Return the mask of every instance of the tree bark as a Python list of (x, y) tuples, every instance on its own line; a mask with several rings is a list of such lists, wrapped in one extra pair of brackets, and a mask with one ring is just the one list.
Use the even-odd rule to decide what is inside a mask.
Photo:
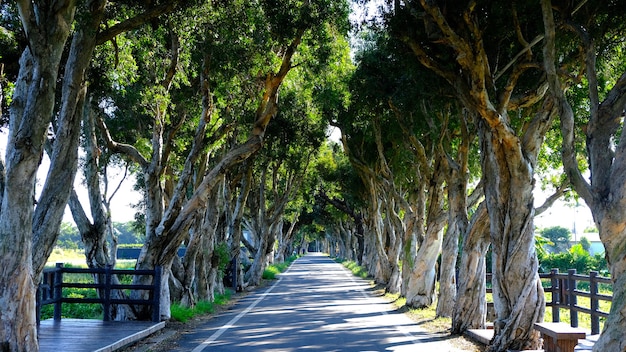
[(420, 246), (414, 259), (414, 263), (412, 267), (407, 267), (410, 271), (409, 281), (406, 293), (406, 304), (411, 307), (419, 308), (433, 305), (435, 298), (436, 264), (438, 256), (441, 250), (446, 213), (443, 206), (444, 198), (444, 188), (443, 186), (444, 174), (440, 167), (442, 162), (438, 160), (433, 173), (433, 178), (430, 182), (431, 186), (428, 191), (429, 197), (425, 236)]
[(241, 267), (241, 257), (242, 229), (241, 224), (245, 206), (250, 192), (252, 179), (252, 168), (247, 164), (243, 167), (245, 175), (241, 180), (239, 193), (236, 199), (235, 207), (229, 219), (227, 236), (230, 240), (229, 249), (230, 247), (230, 256), (232, 259), (231, 268), (234, 272), (233, 274), (234, 282), (232, 282), (233, 288), (237, 291), (242, 290), (244, 286), (244, 280), (243, 271)]
[(291, 248), (293, 240), (294, 232), (298, 219), (296, 215), (289, 224), (289, 228), (286, 233), (279, 233), (279, 243), (275, 259), (279, 263), (283, 263), (288, 256), (287, 250)]
[(104, 16), (105, 0), (90, 0), (85, 8), (87, 13), (78, 14), (83, 22), (76, 24), (77, 29), (74, 33), (64, 71), (60, 109), (57, 117), (54, 140), (50, 157), (50, 166), (46, 180), (34, 214), (33, 225), (34, 246), (33, 265), (36, 277), (40, 275), (51, 252), (58, 236), (58, 232), (66, 205), (73, 186), (73, 182), (59, 182), (59, 180), (74, 180), (77, 171), (79, 138), (86, 100), (85, 73), (89, 66), (96, 43), (95, 39), (97, 31)]
[(449, 317), (452, 316), (457, 294), (456, 268), (459, 246), (459, 239), (463, 237), (467, 230), (469, 223), (467, 212), (467, 168), (459, 168), (452, 168), (448, 181), (448, 225), (444, 239), (441, 257), (440, 279), (439, 277), (440, 288), (439, 297), (437, 303), (437, 316)]
[(457, 299), (457, 265), (459, 242), (467, 233), (469, 222), (467, 210), (468, 206), (467, 197), (467, 187), (469, 175), (469, 159), (470, 145), (473, 138), (468, 128), (469, 122), (464, 115), (461, 119), (461, 139), (456, 158), (447, 157), (447, 171), (448, 225), (444, 239), (441, 257), (441, 264), (439, 281), (440, 285), (439, 297), (437, 303), (437, 315), (449, 317), (453, 315), (455, 303)]
[[(90, 104), (85, 103), (82, 110), (83, 114), (83, 127), (85, 138), (85, 161), (84, 172), (93, 222), (87, 216), (74, 190), (72, 190), (68, 203), (69, 207), (82, 239), (85, 249), (86, 264), (91, 268), (104, 268), (109, 265), (115, 266), (116, 260), (116, 249), (117, 239), (112, 230), (110, 209), (105, 209), (105, 204), (110, 204), (110, 200), (106, 199), (107, 195), (102, 193), (99, 172), (99, 157), (100, 151), (97, 144), (94, 119)], [(121, 320), (132, 319), (134, 315), (129, 306), (112, 304), (110, 313), (113, 320)], [(111, 297), (117, 299), (127, 298), (122, 290), (112, 290)], [(95, 275), (94, 282), (104, 282), (104, 275)], [(115, 274), (112, 278), (114, 286), (120, 282)], [(107, 181), (104, 176), (105, 186)]]
[[(0, 303), (3, 308), (0, 314), (0, 346), (3, 350), (18, 351), (38, 351), (35, 315), (35, 287), (38, 276), (37, 267), (33, 265), (33, 244), (34, 234), (33, 217), (35, 176), (43, 154), (45, 133), (53, 114), (56, 83), (62, 55), (73, 20), (75, 5), (70, 1), (59, 1), (53, 6), (40, 6), (29, 1), (18, 1), (17, 4), (29, 45), (20, 58), (20, 69), (13, 96), (13, 103), (10, 110), (9, 133), (5, 159), (6, 174), (0, 219)], [(69, 190), (58, 197), (67, 201)], [(61, 217), (52, 219), (51, 224), (60, 223)]]
[(463, 240), (461, 260), (459, 267), (459, 287), (452, 317), (452, 334), (462, 334), (468, 329), (481, 329), (485, 328), (486, 312), (486, 262), (485, 257), (490, 245), (489, 220), (486, 204), (482, 202), (474, 215)]
[(488, 351), (500, 351), (504, 349), (539, 349), (539, 335), (533, 326), (534, 322), (542, 322), (545, 303), (544, 292), (539, 279), (537, 258), (534, 245), (533, 210), (533, 189), (534, 183), (531, 165), (527, 164), (521, 150), (517, 148), (518, 144), (506, 140), (497, 132), (493, 132), (481, 122), (479, 126), (481, 142), (481, 160), (485, 182), (485, 193), (490, 222), (490, 232), (492, 247), (493, 298), (497, 317), (494, 323), (495, 333)]

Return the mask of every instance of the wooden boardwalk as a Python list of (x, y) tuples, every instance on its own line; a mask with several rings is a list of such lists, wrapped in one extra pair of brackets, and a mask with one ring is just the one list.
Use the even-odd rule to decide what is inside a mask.
[(165, 322), (127, 321), (122, 322), (116, 321), (108, 321), (81, 319), (64, 319), (57, 321), (51, 319), (40, 322), (39, 330), (39, 343), (41, 352), (91, 352), (95, 351), (102, 352), (115, 351), (141, 339), (165, 327)]

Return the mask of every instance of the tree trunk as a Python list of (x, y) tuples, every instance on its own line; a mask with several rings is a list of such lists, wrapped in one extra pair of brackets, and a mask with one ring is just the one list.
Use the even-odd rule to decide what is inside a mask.
[[(29, 1), (18, 1), (18, 6), (29, 45), (20, 58), (20, 70), (15, 86), (10, 114), (8, 143), (6, 149), (6, 175), (0, 215), (0, 304), (3, 308), (0, 314), (0, 349), (11, 351), (38, 351), (35, 312), (36, 281), (39, 277), (33, 264), (33, 243), (34, 189), (36, 172), (41, 161), (46, 130), (53, 115), (57, 79), (61, 58), (72, 24), (75, 7), (72, 2), (62, 1), (52, 6), (34, 4)], [(52, 217), (51, 226), (60, 224), (61, 218)], [(66, 193), (58, 195), (60, 199), (69, 198), (69, 188)]]
[[(437, 274), (436, 267), (437, 259), (441, 250), (442, 243), (443, 231), (445, 225), (444, 194), (444, 189), (443, 184), (445, 180), (442, 161), (437, 159), (434, 166), (431, 179), (428, 181), (430, 186), (428, 190), (428, 209), (426, 225), (425, 237), (420, 246), (415, 257), (413, 266), (406, 267), (411, 270), (409, 280), (406, 292), (406, 304), (411, 307), (424, 307), (429, 306), (434, 303), (435, 297), (435, 283)], [(423, 179), (423, 183), (427, 181)]]
[(439, 282), (440, 285), (436, 311), (437, 316), (442, 317), (448, 317), (452, 316), (453, 310), (457, 295), (456, 266), (458, 255), (459, 244), (459, 239), (461, 232), (462, 225), (459, 224), (460, 219), (451, 218), (449, 222), (444, 238), (441, 256), (441, 262)]
[(452, 318), (452, 334), (462, 334), (468, 329), (481, 329), (485, 328), (486, 312), (486, 264), (485, 256), (490, 245), (489, 218), (485, 203), (481, 203), (474, 215), (463, 240), (461, 260), (459, 267), (459, 286)]
[(457, 265), (459, 245), (459, 240), (467, 234), (469, 223), (467, 210), (468, 206), (467, 189), (469, 174), (469, 161), (470, 145), (473, 138), (468, 127), (469, 122), (465, 114), (461, 119), (461, 138), (456, 159), (447, 161), (447, 187), (448, 209), (448, 226), (444, 240), (441, 257), (440, 280), (439, 278), (440, 288), (439, 297), (437, 303), (437, 316), (452, 317), (457, 297)]
[(410, 285), (410, 281), (417, 256), (417, 249), (420, 243), (425, 237), (423, 224), (425, 223), (425, 206), (426, 188), (425, 183), (419, 183), (415, 203), (409, 210), (405, 215), (405, 230), (403, 244), (402, 261), (403, 265), (402, 270), (402, 276), (401, 295), (406, 298)]
[(428, 231), (425, 239), (417, 253), (413, 267), (411, 269), (406, 294), (406, 305), (410, 307), (419, 308), (427, 307), (433, 304), (435, 299), (436, 261), (441, 249), (441, 243), (444, 230), (440, 229), (433, 232)]
[[(626, 232), (625, 228), (626, 220), (624, 214), (626, 214), (626, 207), (615, 200), (605, 212), (599, 225), (600, 235), (605, 247), (607, 260), (610, 266), (611, 277), (613, 284), (613, 298), (610, 311), (609, 316), (604, 323), (604, 327), (600, 337), (594, 346), (593, 351), (601, 352), (606, 351), (626, 351), (626, 339), (624, 339), (624, 333), (626, 326), (626, 245)], [(626, 192), (623, 182), (619, 191), (622, 195), (621, 200)], [(595, 210), (594, 216), (601, 211)]]
[(291, 248), (293, 240), (294, 230), (298, 220), (297, 215), (291, 222), (289, 228), (286, 233), (283, 234), (281, 230), (279, 237), (279, 243), (277, 251), (277, 254), (275, 258), (276, 262), (281, 263), (285, 262), (285, 260), (289, 255), (287, 252), (289, 248)]
[[(97, 144), (93, 114), (90, 104), (85, 102), (82, 106), (85, 156), (84, 175), (89, 197), (89, 202), (93, 224), (86, 214), (75, 191), (72, 190), (68, 204), (81, 236), (85, 249), (86, 264), (91, 268), (104, 268), (110, 265), (115, 267), (116, 259), (116, 249), (117, 239), (112, 230), (111, 215), (110, 209), (105, 209), (106, 205), (110, 204), (106, 194), (102, 194), (99, 173), (99, 157), (100, 151)], [(113, 320), (123, 320), (132, 319), (134, 315), (128, 305), (122, 305), (112, 304), (110, 308), (110, 315)], [(125, 293), (121, 290), (112, 290), (111, 297), (115, 299), (122, 299), (127, 298)], [(103, 282), (104, 275), (96, 275), (95, 282)], [(115, 274), (112, 278), (114, 285), (120, 283)], [(107, 179), (103, 177), (106, 190)], [(103, 291), (98, 293), (102, 295)]]
[(250, 166), (246, 164), (243, 168), (245, 175), (241, 180), (239, 194), (238, 194), (234, 209), (229, 220), (227, 237), (230, 239), (229, 247), (232, 260), (231, 264), (231, 275), (233, 288), (237, 291), (242, 290), (244, 286), (244, 277), (241, 262), (242, 227), (241, 224), (245, 206), (250, 191), (252, 179), (252, 170)]
[[(578, 120), (575, 116), (572, 107), (565, 97), (566, 85), (561, 84), (557, 69), (556, 27), (551, 1), (543, 0), (542, 4), (543, 18), (545, 30), (544, 49), (544, 68), (547, 74), (552, 96), (556, 99), (561, 120), (562, 144), (562, 156), (564, 168), (573, 187), (589, 206), (603, 242), (613, 284), (613, 298), (609, 315), (605, 322), (601, 336), (592, 349), (597, 352), (610, 351), (626, 351), (626, 341), (623, 333), (626, 329), (626, 245), (626, 206), (623, 201), (626, 197), (626, 135), (622, 131), (624, 124), (623, 115), (626, 104), (626, 73), (623, 73), (607, 93), (607, 85), (600, 87), (597, 71), (596, 56), (599, 50), (584, 25), (574, 23), (579, 29), (580, 43), (575, 43), (581, 47), (584, 54), (584, 73), (589, 86), (588, 105), (589, 118), (585, 130), (587, 157), (589, 164), (591, 182), (589, 183), (579, 170), (578, 161), (580, 157), (577, 152), (575, 130)], [(604, 100), (600, 102), (600, 91), (603, 91)], [(596, 25), (591, 21), (590, 26)]]
[(73, 31), (73, 36), (63, 74), (63, 80), (60, 107), (55, 125), (49, 169), (33, 218), (33, 263), (34, 273), (36, 277), (40, 275), (57, 239), (64, 211), (74, 183), (65, 181), (74, 180), (77, 171), (78, 157), (78, 149), (83, 115), (89, 111), (86, 100), (85, 73), (89, 66), (96, 43), (96, 34), (104, 14), (106, 0), (91, 0), (84, 9), (79, 7), (78, 11), (87, 12), (79, 14), (81, 22), (75, 24), (77, 30)]
[(493, 299), (497, 317), (494, 323), (494, 336), (489, 347), (489, 351), (500, 351), (508, 349), (538, 349), (540, 344), (539, 334), (533, 327), (534, 322), (542, 322), (545, 305), (544, 292), (539, 279), (537, 258), (534, 245), (533, 210), (533, 171), (518, 143), (506, 139), (486, 126), (486, 122), (481, 120), (479, 130), (481, 141), (481, 159), (485, 185), (485, 194), (490, 223), (490, 234), (492, 246)]
[(196, 276), (196, 268), (198, 252), (201, 250), (201, 245), (204, 236), (210, 236), (210, 234), (204, 232), (205, 228), (202, 224), (201, 216), (198, 214), (198, 218), (190, 232), (190, 237), (186, 247), (185, 254), (182, 259), (182, 278), (181, 282), (182, 290), (182, 294), (180, 298), (180, 305), (186, 307), (194, 307), (196, 303), (196, 297), (197, 295), (194, 289), (194, 285), (197, 281)]

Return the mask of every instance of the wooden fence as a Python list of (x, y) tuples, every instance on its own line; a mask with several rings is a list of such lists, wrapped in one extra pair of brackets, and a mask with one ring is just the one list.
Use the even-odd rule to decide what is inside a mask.
[[(61, 320), (62, 304), (86, 303), (91, 304), (101, 304), (103, 309), (103, 321), (111, 321), (110, 310), (111, 304), (145, 305), (152, 305), (152, 322), (160, 322), (160, 292), (162, 268), (158, 266), (151, 270), (125, 270), (114, 269), (110, 266), (103, 268), (74, 268), (64, 267), (62, 263), (57, 263), (55, 268), (44, 269), (43, 278), (38, 288), (37, 297), (37, 322), (39, 323), (41, 307), (50, 304), (54, 304), (53, 320)], [(153, 285), (125, 284), (112, 284), (112, 275), (148, 275), (153, 277)], [(98, 298), (85, 298), (63, 297), (63, 288), (89, 288), (97, 290), (100, 294)], [(149, 299), (111, 299), (112, 290), (144, 290), (149, 291)], [(104, 282), (83, 283), (65, 282), (64, 278), (72, 274), (87, 274), (91, 276), (104, 275)]]
[[(589, 275), (581, 275), (576, 273), (576, 269), (571, 269), (565, 274), (559, 273), (559, 269), (552, 269), (550, 273), (540, 273), (540, 279), (549, 280), (550, 286), (544, 288), (544, 292), (551, 292), (551, 301), (546, 300), (546, 306), (551, 308), (552, 312), (553, 322), (560, 322), (560, 308), (569, 309), (570, 315), (570, 325), (573, 327), (578, 327), (578, 313), (589, 314), (591, 317), (591, 334), (600, 334), (600, 318), (604, 318), (608, 317), (608, 312), (601, 311), (599, 301), (612, 301), (612, 296), (599, 293), (598, 284), (604, 284), (613, 285), (610, 278), (599, 276), (597, 271), (591, 271)], [(586, 297), (590, 299), (590, 308), (584, 307), (578, 305), (578, 297)], [(589, 287), (588, 291), (578, 289), (578, 283), (583, 282), (588, 283)], [(492, 274), (487, 273), (487, 282), (491, 282), (491, 278)], [(487, 293), (492, 293), (492, 289), (487, 287)], [(488, 304), (492, 306), (493, 302)]]

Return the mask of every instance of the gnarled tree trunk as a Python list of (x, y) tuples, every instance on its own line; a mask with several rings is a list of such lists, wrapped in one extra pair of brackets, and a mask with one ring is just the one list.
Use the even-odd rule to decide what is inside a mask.
[(488, 351), (501, 351), (505, 349), (539, 349), (539, 336), (532, 324), (543, 321), (545, 298), (538, 272), (538, 262), (534, 246), (533, 207), (533, 169), (516, 141), (505, 138), (500, 134), (487, 128), (485, 122), (481, 122), (480, 132), (481, 144), (481, 159), (485, 185), (485, 193), (490, 222), (490, 232), (492, 247), (493, 299), (497, 317), (494, 323), (495, 333)]
[[(73, 21), (75, 5), (72, 1), (60, 1), (53, 6), (27, 1), (18, 1), (17, 3), (29, 44), (20, 59), (20, 69), (13, 95), (13, 103), (10, 110), (9, 133), (5, 159), (6, 171), (0, 216), (0, 290), (0, 304), (3, 308), (0, 314), (0, 349), (11, 351), (38, 351), (35, 315), (35, 281), (39, 276), (39, 260), (34, 264), (33, 257), (40, 254), (33, 251), (34, 228), (33, 219), (35, 176), (43, 155), (45, 134), (53, 114), (58, 73), (63, 52)], [(62, 213), (58, 217), (54, 208), (50, 225), (53, 229), (60, 225)], [(59, 200), (67, 202), (70, 191), (69, 187), (65, 192), (57, 195)], [(78, 135), (68, 135), (77, 140)], [(46, 252), (49, 245), (41, 247)]]
[(452, 318), (452, 334), (462, 334), (468, 329), (481, 329), (485, 327), (486, 313), (486, 273), (485, 256), (489, 248), (490, 244), (489, 219), (485, 203), (481, 203), (474, 215), (463, 240), (461, 259), (459, 267), (459, 285)]
[(440, 275), (439, 281), (440, 285), (439, 297), (437, 303), (437, 316), (451, 317), (453, 315), (455, 303), (457, 299), (457, 264), (459, 245), (459, 240), (466, 235), (469, 224), (467, 209), (468, 205), (467, 198), (467, 185), (469, 176), (468, 161), (471, 141), (471, 137), (467, 127), (468, 123), (463, 116), (461, 126), (462, 139), (458, 149), (456, 160), (448, 160), (447, 190), (448, 200), (448, 225), (442, 248)]

